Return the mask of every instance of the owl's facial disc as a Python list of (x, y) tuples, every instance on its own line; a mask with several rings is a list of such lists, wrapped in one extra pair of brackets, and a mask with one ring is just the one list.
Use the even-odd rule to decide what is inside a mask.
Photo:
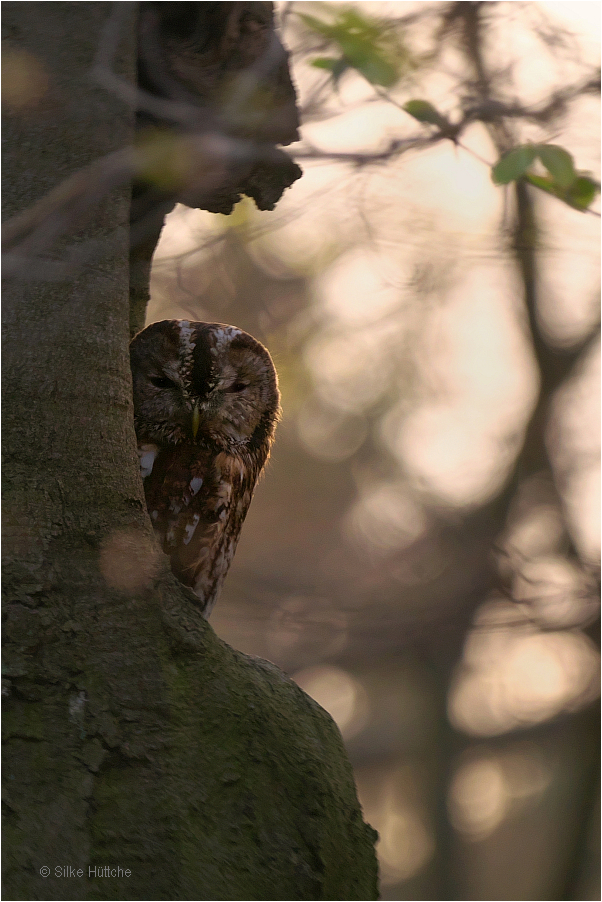
[(153, 324), (134, 338), (131, 344), (131, 357), (134, 388), (134, 409), (138, 440), (173, 446), (188, 442), (216, 446), (221, 450), (235, 453), (244, 447), (251, 451), (269, 448), (279, 411), (279, 395), (275, 370), (268, 351), (251, 336), (237, 328), (221, 324), (170, 320)]
[(239, 333), (239, 337), (226, 346), (218, 349), (217, 355), (213, 356), (215, 383), (204, 399), (199, 401), (201, 420), (199, 435), (208, 437), (225, 446), (244, 446), (250, 444), (260, 424), (269, 412), (270, 401), (276, 390), (274, 369), (267, 352), (245, 333)]

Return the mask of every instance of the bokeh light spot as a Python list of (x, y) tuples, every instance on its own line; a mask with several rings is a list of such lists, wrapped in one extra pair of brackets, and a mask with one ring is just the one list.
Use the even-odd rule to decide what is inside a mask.
[(361, 325), (379, 318), (393, 311), (399, 304), (400, 289), (393, 280), (388, 280), (385, 274), (391, 267), (390, 256), (379, 256), (369, 249), (360, 247), (341, 255), (319, 278), (316, 283), (316, 292), (322, 297), (326, 311), (343, 324)]
[(564, 558), (552, 556), (541, 556), (525, 562), (518, 569), (511, 594), (516, 601), (528, 604), (539, 621), (543, 621), (549, 626), (561, 627), (574, 624), (582, 618), (585, 606), (590, 607), (582, 570)]
[(388, 387), (394, 363), (393, 357), (387, 353), (388, 344), (397, 331), (394, 324), (384, 323), (369, 328), (352, 331), (345, 331), (339, 328), (324, 332), (307, 344), (304, 354), (309, 369), (314, 379), (317, 395), (327, 404), (343, 411), (359, 413), (371, 405), (382, 396)]
[(452, 825), (469, 840), (480, 841), (493, 833), (506, 817), (530, 799), (539, 797), (551, 782), (551, 771), (534, 743), (521, 743), (516, 747), (501, 753), (472, 751), (458, 767), (452, 779), (449, 792), (448, 805)]
[(315, 457), (332, 462), (340, 462), (352, 456), (363, 443), (367, 435), (367, 426), (365, 418), (359, 415), (347, 414), (310, 398), (303, 406), (298, 414), (297, 425), (300, 439), (309, 452)]
[(507, 269), (500, 265), (495, 273), (493, 268), (474, 267), (447, 294), (444, 306), (431, 318), (420, 357), (425, 385), (431, 384), (432, 397), (409, 412), (402, 404), (388, 416), (383, 429), (384, 439), (393, 454), (400, 459), (419, 483), (446, 503), (458, 506), (482, 503), (499, 489), (520, 447), (521, 431), (535, 397), (537, 379), (530, 351), (517, 325), (515, 309), (511, 299), (515, 289)]
[(340, 668), (329, 666), (308, 668), (294, 674), (292, 679), (333, 717), (343, 736), (347, 740), (360, 733), (367, 723), (369, 715), (369, 703), (367, 693), (359, 680)]
[(269, 618), (266, 631), (267, 645), (270, 655), (278, 661), (286, 660), (291, 668), (298, 662), (307, 662), (338, 653), (347, 645), (348, 637), (347, 616), (325, 597), (295, 595), (284, 599)]
[(147, 534), (133, 529), (114, 532), (103, 542), (100, 553), (100, 568), (107, 585), (111, 588), (123, 593), (133, 595), (150, 587), (160, 566), (161, 554)]
[(35, 56), (23, 50), (11, 49), (5, 49), (2, 54), (1, 73), (1, 87), (2, 105), (10, 111), (19, 112), (37, 105), (47, 92), (49, 83), (48, 75), (41, 61)]
[(380, 841), (378, 845), (378, 853), (385, 868), (384, 881), (389, 884), (408, 879), (420, 871), (432, 856), (434, 851), (434, 843), (432, 835), (426, 828), (424, 823), (415, 810), (408, 808), (388, 811), (379, 827)]
[(404, 485), (393, 483), (381, 483), (365, 489), (359, 500), (350, 511), (345, 524), (346, 533), (355, 545), (366, 546), (371, 550), (387, 553), (394, 549), (402, 549), (408, 547), (426, 531), (427, 519), (424, 512)]
[(542, 632), (524, 618), (518, 605), (494, 601), (487, 606), (486, 619), (497, 616), (498, 624), (482, 622), (471, 632), (465, 645), (463, 661), (459, 666), (449, 694), (449, 715), (455, 727), (476, 736), (493, 736), (515, 729), (544, 721), (563, 712), (576, 710), (596, 698), (598, 693), (599, 654), (589, 638), (577, 631)]
[(415, 876), (428, 864), (435, 852), (435, 840), (424, 796), (424, 770), (415, 762), (399, 766), (383, 765), (358, 774), (358, 793), (367, 821), (373, 825), (379, 834), (377, 849), (380, 865), (380, 881), (383, 886), (390, 886)]
[(451, 802), (450, 809), (452, 824), (460, 831), (469, 835), (475, 839), (481, 839), (490, 834), (501, 822), (506, 812), (507, 796), (503, 771), (497, 759), (484, 758), (466, 765), (457, 772), (453, 779), (450, 792)]

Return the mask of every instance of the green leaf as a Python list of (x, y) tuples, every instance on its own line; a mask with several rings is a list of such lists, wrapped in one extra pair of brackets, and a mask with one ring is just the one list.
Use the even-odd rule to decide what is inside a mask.
[(343, 40), (351, 36), (357, 37), (363, 41), (374, 46), (381, 40), (383, 32), (381, 23), (376, 19), (372, 19), (363, 16), (353, 9), (348, 9), (340, 11), (331, 29), (332, 37), (338, 40)]
[(578, 176), (568, 188), (566, 202), (575, 208), (583, 211), (587, 209), (600, 191), (600, 183), (587, 176)]
[[(332, 23), (325, 22), (306, 14), (299, 14), (300, 18), (308, 28), (326, 38), (335, 52), (340, 51), (344, 58), (346, 68), (354, 68), (373, 85), (390, 88), (398, 81), (403, 68), (408, 68), (411, 64), (408, 53), (401, 42), (398, 34), (388, 29), (378, 20), (363, 16), (354, 10), (342, 8), (338, 11)], [(331, 68), (324, 63), (320, 63), (317, 68)], [(345, 69), (340, 65), (339, 77)]]
[(340, 64), (341, 60), (335, 58), (327, 57), (317, 57), (310, 62), (313, 67), (324, 69), (333, 72), (339, 64)]
[(542, 176), (530, 173), (525, 175), (525, 179), (532, 185), (558, 197), (560, 193), (558, 192), (563, 190), (558, 186), (550, 176)]
[(311, 15), (299, 13), (299, 18), (311, 29), (327, 37), (331, 37), (332, 26), (330, 26)]
[(385, 87), (391, 87), (398, 79), (397, 69), (375, 45), (370, 40), (366, 40), (364, 36), (352, 33), (347, 33), (339, 37), (338, 42), (348, 63), (364, 76), (370, 83)]
[(524, 176), (527, 170), (533, 163), (537, 155), (537, 150), (535, 146), (528, 144), (519, 146), (504, 154), (492, 168), (492, 179), (494, 183), (499, 185), (506, 184)]
[(368, 55), (364, 55), (363, 58), (356, 56), (356, 59), (349, 58), (353, 66), (363, 75), (366, 80), (372, 84), (387, 88), (392, 87), (398, 79), (398, 74), (395, 66), (378, 53), (374, 52)]
[(336, 83), (349, 67), (347, 62), (344, 57), (339, 59), (324, 57), (320, 57), (312, 60), (311, 65), (315, 67), (330, 71)]
[(549, 144), (535, 145), (537, 155), (556, 183), (561, 187), (568, 188), (574, 181), (576, 177), (573, 158), (570, 153), (560, 146)]
[(600, 184), (589, 176), (579, 174), (568, 188), (561, 186), (552, 178), (548, 176), (540, 176), (527, 173), (526, 178), (529, 183), (556, 197), (575, 209), (582, 211), (586, 211), (600, 190)]
[(420, 122), (430, 124), (436, 125), (442, 128), (448, 126), (449, 124), (445, 117), (429, 102), (424, 100), (415, 99), (409, 101), (402, 106), (407, 113)]

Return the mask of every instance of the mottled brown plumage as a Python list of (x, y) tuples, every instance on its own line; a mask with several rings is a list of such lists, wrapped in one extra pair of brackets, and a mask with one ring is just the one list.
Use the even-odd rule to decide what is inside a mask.
[(240, 532), (258, 478), (268, 458), (279, 412), (279, 395), (276, 373), (268, 351), (247, 333), (228, 325), (171, 320), (152, 324), (133, 338), (130, 347), (136, 432), (147, 505), (153, 525), (178, 579), (193, 590), (202, 602), (205, 616), (209, 616), (233, 557)]

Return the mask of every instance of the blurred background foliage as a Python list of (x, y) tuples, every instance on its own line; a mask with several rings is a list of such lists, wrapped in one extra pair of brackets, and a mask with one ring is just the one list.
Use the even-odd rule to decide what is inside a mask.
[(353, 764), (366, 817), (378, 830), (383, 899), (599, 899), (598, 845), (599, 719), (598, 699), (599, 473), (599, 3), (301, 3), (276, 4), (300, 97), (303, 140), (290, 148), (306, 172), (272, 213), (260, 213), (245, 199), (228, 218), (178, 206), (169, 217), (155, 256), (148, 321), (174, 317), (234, 323), (268, 345), (280, 373), (283, 415), (271, 463), (255, 498), (212, 626), (233, 647), (273, 660), (331, 713), (341, 729)]

